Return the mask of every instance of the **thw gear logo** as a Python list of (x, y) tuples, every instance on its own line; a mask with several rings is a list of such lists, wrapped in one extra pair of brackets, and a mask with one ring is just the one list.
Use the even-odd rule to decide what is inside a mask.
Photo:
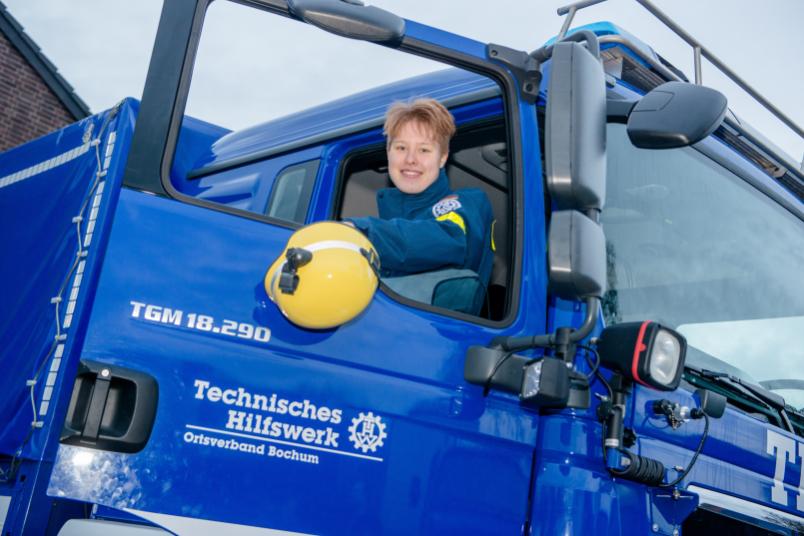
[(457, 195), (451, 195), (442, 199), (432, 207), (432, 214), (437, 218), (446, 214), (457, 210), (462, 207)]
[(383, 446), (383, 440), (388, 437), (385, 431), (386, 426), (381, 420), (380, 416), (375, 416), (372, 412), (364, 413), (360, 412), (357, 417), (352, 419), (352, 424), (348, 429), (350, 433), (350, 440), (356, 449), (366, 453), (369, 451), (376, 452), (377, 448)]

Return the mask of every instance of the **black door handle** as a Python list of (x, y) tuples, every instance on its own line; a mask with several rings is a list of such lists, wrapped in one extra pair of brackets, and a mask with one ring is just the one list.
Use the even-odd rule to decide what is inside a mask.
[(153, 377), (138, 371), (87, 360), (81, 360), (77, 374), (60, 441), (66, 444), (112, 451), (131, 453), (141, 450), (149, 439), (155, 418), (158, 399), (158, 385)]

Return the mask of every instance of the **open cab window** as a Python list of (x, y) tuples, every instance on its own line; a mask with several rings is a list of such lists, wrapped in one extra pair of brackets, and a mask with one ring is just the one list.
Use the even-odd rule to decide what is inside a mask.
[(389, 284), (382, 287), (387, 294), (409, 305), (434, 308), (444, 314), (463, 313), (482, 321), (502, 322), (509, 311), (512, 292), (513, 230), (512, 169), (504, 94), (498, 82), (480, 74), (396, 50), (329, 34), (308, 24), (248, 8), (232, 2), (214, 2), (207, 11), (185, 112), (170, 173), (170, 185), (189, 202), (201, 201), (206, 206), (288, 228), (325, 220), (378, 216), (376, 192), (392, 186), (388, 173), (383, 123), (386, 110), (395, 102), (408, 102), (418, 98), (432, 98), (447, 107), (457, 123), (445, 168), (451, 191), (478, 189), (487, 197), (493, 214), (486, 247), (492, 249), (493, 266), (476, 307), (468, 309), (438, 302), (435, 291), (410, 294)]
[[(503, 319), (505, 312), (505, 296), (509, 277), (510, 247), (507, 239), (511, 214), (509, 204), (510, 192), (509, 183), (506, 130), (500, 96), (495, 96), (483, 101), (453, 107), (450, 112), (456, 117), (457, 131), (450, 144), (450, 154), (444, 168), (452, 190), (459, 191), (469, 188), (481, 190), (490, 202), (494, 216), (490, 246), (493, 254), (493, 268), (479, 316), (494, 320)], [(381, 190), (394, 187), (389, 177), (385, 141), (378, 137), (379, 143), (358, 149), (346, 157), (342, 166), (340, 195), (336, 198), (333, 213), (336, 219), (370, 216), (378, 217), (377, 195)], [(394, 286), (392, 280), (385, 280), (386, 290), (405, 298), (405, 290)], [(474, 76), (467, 73), (445, 73), (446, 75)]]

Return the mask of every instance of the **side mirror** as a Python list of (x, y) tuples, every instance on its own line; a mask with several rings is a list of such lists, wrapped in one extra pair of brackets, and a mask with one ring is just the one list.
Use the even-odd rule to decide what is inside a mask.
[(546, 129), (545, 152), (547, 185), (551, 196), (559, 209), (600, 210), (604, 204), (606, 167), (606, 109), (605, 76), (600, 59), (578, 42), (559, 42), (554, 45), (546, 114)]
[(604, 72), (598, 53), (599, 48), (596, 36), (590, 32), (583, 32), (588, 47), (577, 42), (565, 41), (554, 44), (552, 52), (551, 78), (547, 98), (545, 152), (547, 185), (551, 198), (558, 208), (552, 215), (548, 240), (548, 270), (550, 291), (561, 298), (572, 300), (582, 298), (600, 297), (605, 290), (606, 276), (605, 236), (597, 220), (597, 214), (604, 206), (606, 170), (606, 113), (607, 109)]
[(554, 212), (551, 219), (548, 241), (549, 245), (548, 256), (548, 270), (550, 291), (561, 298), (570, 299), (593, 297), (601, 297), (605, 290), (606, 272), (606, 263), (605, 238), (601, 226), (580, 212), (569, 210)]
[(699, 402), (699, 411), (704, 414), (717, 419), (722, 417), (725, 412), (727, 404), (727, 398), (721, 394), (705, 389), (700, 388), (695, 391), (694, 396)]
[(653, 89), (638, 101), (628, 116), (627, 133), (633, 145), (640, 148), (653, 149), (662, 149), (689, 146), (707, 137), (719, 127), (727, 111), (727, 98), (716, 90), (702, 86), (681, 82), (668, 82)]

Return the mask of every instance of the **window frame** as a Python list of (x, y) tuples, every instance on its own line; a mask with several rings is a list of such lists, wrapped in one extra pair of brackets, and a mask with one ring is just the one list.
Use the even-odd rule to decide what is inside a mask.
[[(183, 203), (295, 230), (299, 225), (256, 213), (194, 198), (177, 191), (170, 182), (170, 174), (189, 91), (193, 67), (206, 11), (213, 0), (173, 0), (164, 2), (151, 62), (146, 79), (138, 120), (123, 179), (124, 187), (178, 200)], [(499, 85), (509, 145), (511, 213), (512, 247), (514, 253), (510, 267), (510, 297), (504, 318), (495, 322), (461, 313), (444, 314), (445, 310), (429, 306), (428, 310), (442, 315), (497, 328), (510, 326), (519, 314), (523, 264), (523, 235), (516, 231), (524, 227), (524, 158), (520, 107), (532, 106), (535, 121), (535, 104), (520, 103), (519, 84), (512, 72), (502, 64), (492, 61), (487, 49), (485, 59), (405, 35), (397, 48), (400, 52), (412, 54), (488, 77)], [(284, 0), (259, 0), (248, 5), (278, 15), (293, 18)], [(254, 159), (265, 159), (267, 154), (258, 154)], [(400, 302), (419, 308), (416, 302)], [(313, 142), (299, 145), (297, 149), (309, 146)]]
[[(411, 299), (397, 293), (380, 280), (380, 287), (385, 294), (405, 306), (430, 312), (443, 316), (467, 321), (477, 324), (493, 327), (503, 327), (511, 324), (512, 317), (511, 304), (519, 289), (513, 289), (513, 279), (514, 265), (521, 261), (521, 253), (513, 246), (514, 230), (514, 203), (511, 192), (513, 179), (510, 172), (506, 172), (507, 178), (506, 188), (508, 227), (508, 251), (505, 302), (505, 311), (501, 318), (496, 320), (454, 311)], [(333, 189), (328, 212), (329, 218), (338, 218), (343, 205), (347, 182), (346, 171), (355, 159), (381, 151), (385, 154), (385, 142), (377, 143), (372, 142), (347, 151), (340, 160), (336, 179), (336, 185)], [(497, 124), (497, 117), (484, 117), (460, 123), (455, 136), (459, 136), (461, 130), (468, 131), (479, 130)], [(481, 103), (489, 98), (451, 104), (451, 108)], [(507, 123), (507, 118), (503, 112), (500, 122)], [(506, 139), (507, 146), (511, 140)]]

